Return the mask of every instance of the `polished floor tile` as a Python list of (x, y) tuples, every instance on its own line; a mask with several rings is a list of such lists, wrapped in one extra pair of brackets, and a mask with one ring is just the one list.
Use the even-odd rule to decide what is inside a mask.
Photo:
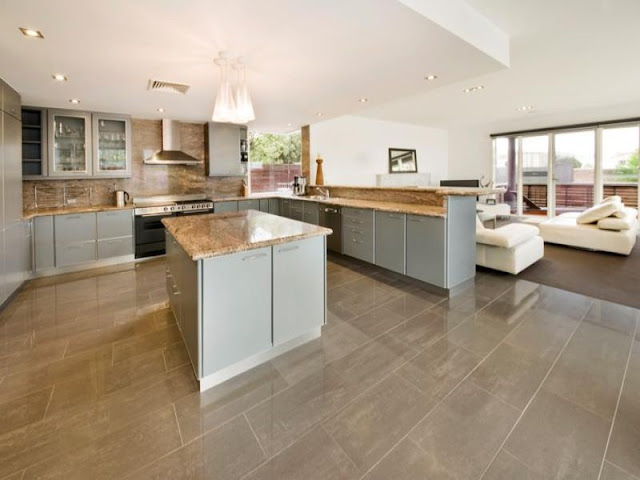
[[(501, 479), (596, 478), (603, 464), (602, 480), (640, 479), (640, 359), (638, 311), (488, 271), (481, 271), (474, 282), (449, 299), (417, 281), (350, 258), (331, 254), (328, 263), (328, 320), (320, 337), (201, 394), (183, 341), (167, 301), (164, 259), (39, 279), (26, 286), (0, 314), (0, 478), (116, 478), (385, 479)], [(634, 331), (637, 339), (626, 369)]]
[(324, 424), (325, 429), (361, 470), (367, 470), (408, 433), (433, 407), (435, 403), (407, 382), (396, 375), (391, 375), (352, 403), (345, 409)]
[(424, 478), (462, 478), (467, 479), (478, 478), (489, 465), (518, 418), (518, 411), (469, 382), (464, 382), (448, 397), (431, 412), (410, 434), (409, 438), (428, 455), (428, 469)]
[(322, 428), (318, 427), (306, 435), (295, 444), (282, 452), (244, 478), (248, 480), (348, 480), (360, 478), (360, 474), (357, 468), (340, 448)]
[(490, 392), (497, 397), (521, 410), (524, 409), (542, 383), (551, 366), (551, 362), (532, 355), (527, 352), (504, 342), (487, 358), (483, 361), (473, 373), (470, 378), (472, 382)]
[(610, 424), (608, 420), (552, 393), (542, 389), (537, 395), (506, 443), (504, 449), (527, 465), (535, 466), (542, 473), (544, 478), (555, 479), (584, 479), (597, 478), (605, 450)]
[(178, 449), (132, 474), (127, 478), (139, 480), (147, 479), (186, 480), (205, 480), (209, 479), (230, 480), (240, 478), (258, 466), (266, 459), (249, 425), (244, 416), (239, 416), (215, 430)]
[(439, 400), (447, 395), (478, 365), (480, 358), (461, 347), (456, 346), (444, 338), (436, 343), (413, 359), (398, 370), (398, 374), (430, 397)]
[(640, 478), (640, 341), (635, 340), (629, 361), (627, 375), (625, 380), (615, 421), (611, 440), (607, 454), (607, 459), (635, 476)]
[(585, 320), (576, 331), (545, 384), (545, 388), (594, 412), (607, 418), (613, 418), (632, 341), (631, 336), (596, 324), (590, 323)]
[(482, 478), (484, 480), (544, 480), (546, 477), (524, 464), (513, 456), (503, 450), (498, 455)]

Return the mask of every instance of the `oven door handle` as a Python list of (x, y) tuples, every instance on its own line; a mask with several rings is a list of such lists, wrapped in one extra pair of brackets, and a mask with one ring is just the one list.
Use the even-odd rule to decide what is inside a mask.
[(138, 215), (136, 216), (140, 217), (152, 217), (167, 216), (171, 216), (173, 215), (172, 211), (171, 213), (155, 213)]

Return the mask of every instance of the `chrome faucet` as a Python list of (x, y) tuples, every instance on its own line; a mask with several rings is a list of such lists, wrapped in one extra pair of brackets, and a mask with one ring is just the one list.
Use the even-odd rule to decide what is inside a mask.
[(328, 199), (329, 197), (330, 199), (330, 194), (328, 189), (324, 190), (320, 188), (316, 188), (317, 192), (318, 192), (323, 196)]

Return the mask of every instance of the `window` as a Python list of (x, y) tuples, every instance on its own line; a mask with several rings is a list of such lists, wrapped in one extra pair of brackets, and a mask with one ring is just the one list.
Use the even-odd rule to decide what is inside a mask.
[[(640, 123), (636, 120), (613, 123), (583, 125), (572, 127), (494, 135), (494, 182), (496, 186), (508, 188), (503, 203), (509, 203), (518, 214), (539, 214), (552, 216), (566, 212), (580, 212), (592, 206), (599, 198), (615, 195), (621, 196), (625, 205), (636, 208), (639, 204), (639, 172), (638, 158), (640, 147)], [(515, 141), (518, 155), (509, 155), (508, 144)], [(514, 192), (516, 207), (507, 197)], [(521, 177), (522, 185), (516, 183)]]
[(640, 136), (640, 127), (636, 126), (614, 127), (602, 129), (602, 169), (604, 188), (603, 194), (605, 197), (613, 195), (620, 195), (627, 206), (638, 207), (638, 189), (639, 169), (638, 160)]
[(252, 193), (284, 191), (291, 188), (294, 177), (301, 175), (301, 136), (299, 131), (288, 134), (278, 134), (250, 132), (249, 136), (250, 148), (250, 184)]

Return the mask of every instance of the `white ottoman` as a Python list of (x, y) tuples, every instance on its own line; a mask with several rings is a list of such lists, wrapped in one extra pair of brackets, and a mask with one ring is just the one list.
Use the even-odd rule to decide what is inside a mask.
[(486, 229), (478, 219), (476, 231), (476, 265), (513, 274), (517, 274), (539, 260), (544, 257), (544, 242), (537, 227), (531, 225), (517, 224), (509, 224), (496, 229)]

